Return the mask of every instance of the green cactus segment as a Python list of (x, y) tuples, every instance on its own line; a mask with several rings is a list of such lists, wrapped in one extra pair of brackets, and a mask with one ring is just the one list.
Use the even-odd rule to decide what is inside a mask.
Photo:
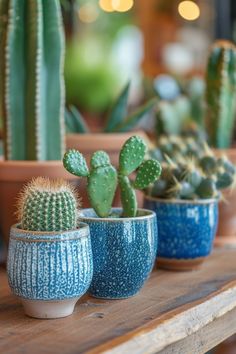
[(1, 80), (0, 87), (4, 89), (0, 104), (4, 113), (6, 133), (6, 159), (23, 160), (60, 160), (64, 149), (64, 87), (63, 74), (64, 40), (59, 0), (44, 1), (40, 0), (31, 1), (21, 0), (8, 0), (8, 10), (6, 24), (4, 28), (5, 34), (1, 33), (1, 37), (6, 37), (6, 45), (1, 47), (1, 58), (5, 59), (3, 74)]
[(75, 229), (77, 225), (77, 217), (78, 213), (77, 208), (77, 199), (74, 191), (71, 186), (62, 180), (57, 180), (53, 181), (42, 177), (38, 177), (27, 185), (21, 194), (18, 203), (18, 218), (22, 228), (25, 230), (45, 232), (44, 231), (52, 232), (55, 231), (63, 231)]
[(118, 125), (116, 127), (115, 131), (118, 132), (126, 132), (131, 130), (151, 111), (157, 103), (157, 99), (155, 98), (156, 99), (152, 99), (142, 106), (136, 111), (129, 116), (125, 118), (125, 120)]
[(137, 201), (135, 191), (133, 188), (129, 179), (127, 176), (119, 175), (119, 183), (121, 196), (121, 200), (123, 209), (123, 213), (122, 216), (125, 217), (135, 217), (137, 213)]
[(134, 137), (129, 138), (123, 146), (120, 153), (119, 160), (119, 172), (124, 175), (128, 175), (136, 170), (140, 165), (143, 161), (144, 157), (146, 153), (147, 147), (145, 143), (141, 138), (137, 136), (132, 136)]
[(208, 177), (204, 179), (203, 179), (196, 191), (196, 194), (202, 199), (214, 198), (218, 196), (218, 192), (216, 186), (216, 184), (213, 178)]
[(106, 152), (102, 151), (98, 151), (94, 153), (91, 158), (90, 165), (92, 169), (104, 166), (110, 165), (110, 160), (109, 156)]
[(140, 190), (147, 188), (150, 184), (155, 182), (159, 177), (161, 174), (161, 166), (159, 162), (153, 159), (152, 160), (148, 160), (144, 161), (138, 169), (135, 181), (134, 182), (133, 187), (136, 189), (142, 189)]
[(108, 119), (106, 126), (104, 130), (106, 132), (112, 132), (116, 131), (116, 126), (127, 116), (128, 100), (130, 85), (130, 81), (124, 88), (119, 96), (116, 101), (115, 101), (110, 113)]
[(232, 135), (234, 125), (235, 111), (236, 85), (236, 48), (234, 44), (227, 41), (222, 40), (220, 41), (216, 41), (212, 48), (208, 62), (206, 82), (207, 85), (206, 90), (206, 96), (207, 108), (206, 123), (211, 145), (220, 148), (227, 148), (231, 145)]
[(88, 179), (88, 194), (90, 202), (97, 215), (100, 217), (108, 217), (110, 213), (111, 208), (117, 186), (117, 174), (116, 169), (111, 165), (99, 167), (92, 169), (90, 175)]
[[(3, 0), (1, 1), (0, 2), (0, 59), (1, 57), (0, 64), (0, 72), (3, 73), (5, 72), (5, 63), (3, 59), (4, 59), (6, 42), (6, 36), (7, 16), (8, 12), (9, 0)], [(5, 115), (3, 99), (5, 94), (5, 79), (4, 75), (0, 75), (0, 114), (1, 120)]]
[(72, 149), (65, 153), (63, 160), (63, 164), (66, 170), (72, 174), (77, 176), (80, 177), (88, 177), (89, 175), (89, 170), (85, 159), (81, 153), (79, 151), (75, 150)]

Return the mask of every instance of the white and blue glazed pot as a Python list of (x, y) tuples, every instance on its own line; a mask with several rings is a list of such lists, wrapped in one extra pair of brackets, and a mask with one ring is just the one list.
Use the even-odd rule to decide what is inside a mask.
[[(99, 218), (92, 209), (84, 209), (80, 215), (80, 219), (88, 224), (90, 228), (92, 245), (94, 268), (94, 273), (89, 292), (94, 297), (110, 299), (118, 299), (127, 298), (137, 294), (144, 284), (148, 277), (153, 267), (155, 261), (157, 249), (157, 232), (156, 217), (154, 212), (142, 209), (139, 209), (137, 218), (119, 218), (115, 217), (103, 218)], [(122, 208), (111, 209), (113, 214), (121, 214)]]
[(32, 317), (43, 318), (56, 318), (68, 316), (73, 312), (75, 304), (78, 300), (87, 290), (91, 282), (93, 271), (92, 252), (89, 228), (86, 224), (80, 223), (77, 229), (63, 232), (33, 232), (20, 229), (18, 224), (11, 227), (7, 266), (9, 284), (12, 291), (15, 295), (21, 298), (26, 314)]
[(156, 198), (145, 196), (144, 206), (156, 212), (157, 217), (159, 241), (157, 254), (158, 258), (158, 264), (163, 268), (177, 270), (189, 270), (198, 267), (211, 252), (218, 222), (218, 199), (211, 199), (192, 201), (188, 200), (169, 200)]

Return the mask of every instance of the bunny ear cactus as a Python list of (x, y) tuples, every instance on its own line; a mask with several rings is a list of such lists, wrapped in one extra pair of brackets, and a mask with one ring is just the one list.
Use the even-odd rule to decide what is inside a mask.
[(59, 0), (44, 1), (40, 0), (29, 1), (23, 0), (1, 0), (0, 5), (0, 55), (1, 59), (0, 68), (0, 114), (5, 120), (5, 151), (6, 159), (13, 160), (60, 160), (64, 150), (64, 81), (63, 76), (64, 54), (64, 38), (60, 6)]
[(209, 135), (210, 143), (213, 146), (220, 148), (228, 148), (231, 143), (233, 129), (234, 125), (235, 113), (236, 85), (236, 48), (234, 44), (225, 40), (216, 41), (211, 50), (209, 57), (206, 78), (206, 98), (207, 108), (206, 123)]
[[(144, 159), (147, 149), (145, 142), (138, 136), (134, 136), (128, 139), (122, 148), (120, 153), (119, 164), (119, 170), (118, 179), (121, 191), (121, 198), (123, 209), (123, 217), (135, 217), (137, 213), (137, 201), (135, 193), (135, 189), (145, 189), (159, 177), (161, 173), (161, 167), (158, 161), (152, 159), (144, 161)], [(134, 182), (131, 182), (128, 177), (128, 175), (135, 171), (137, 169), (137, 174)]]
[(63, 164), (67, 171), (79, 177), (87, 177), (87, 186), (89, 199), (94, 210), (99, 217), (108, 217), (110, 212), (110, 211), (117, 185), (117, 173), (115, 168), (111, 165), (109, 156), (103, 151), (98, 151), (93, 154), (91, 160), (90, 165), (91, 169), (89, 170), (85, 159), (82, 154), (78, 151), (74, 150), (70, 150), (64, 155)]
[(22, 229), (33, 231), (42, 231), (40, 232), (48, 231), (52, 232), (55, 231), (63, 231), (75, 229), (77, 225), (77, 215), (78, 213), (77, 209), (78, 205), (75, 192), (70, 185), (62, 180), (50, 181), (49, 179), (38, 177), (28, 184), (23, 191), (18, 203), (18, 218), (21, 225)]
[[(86, 177), (88, 181), (87, 188), (89, 198), (92, 206), (96, 213), (100, 217), (109, 217), (118, 181), (121, 191), (121, 198), (123, 209), (122, 217), (135, 217), (137, 213), (137, 203), (135, 189), (145, 189), (157, 179), (161, 173), (161, 167), (159, 162), (153, 159), (144, 161), (147, 148), (145, 143), (140, 137), (134, 136), (126, 141), (120, 152), (118, 178), (116, 169), (111, 165), (109, 157), (104, 151), (98, 151), (93, 154), (90, 163), (90, 171), (83, 156), (79, 151), (73, 150), (69, 150), (64, 156), (63, 163), (66, 170), (75, 175), (81, 177)], [(137, 170), (135, 181), (131, 181), (128, 176)]]

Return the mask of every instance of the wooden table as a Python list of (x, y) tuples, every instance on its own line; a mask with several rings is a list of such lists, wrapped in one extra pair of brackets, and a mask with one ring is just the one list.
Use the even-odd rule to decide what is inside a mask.
[(155, 270), (140, 294), (127, 300), (99, 300), (86, 296), (77, 304), (74, 314), (67, 318), (56, 320), (38, 320), (29, 318), (25, 316), (19, 301), (11, 294), (7, 284), (6, 274), (4, 270), (0, 270), (0, 353), (9, 354), (50, 354), (107, 353), (122, 354), (159, 353), (188, 354), (204, 353), (236, 332), (236, 250), (216, 250), (200, 270), (192, 272), (179, 273)]

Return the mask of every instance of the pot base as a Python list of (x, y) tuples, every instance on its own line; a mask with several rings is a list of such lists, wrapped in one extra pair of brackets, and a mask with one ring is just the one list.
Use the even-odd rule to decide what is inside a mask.
[(160, 268), (167, 270), (176, 271), (190, 271), (198, 269), (204, 261), (206, 257), (200, 257), (193, 259), (175, 259), (170, 258), (158, 257), (157, 260), (157, 267)]
[(72, 314), (74, 310), (75, 305), (79, 298), (80, 297), (74, 298), (63, 300), (32, 300), (20, 298), (23, 305), (24, 309), (26, 315), (34, 318), (45, 319), (54, 319), (59, 318), (66, 317)]

